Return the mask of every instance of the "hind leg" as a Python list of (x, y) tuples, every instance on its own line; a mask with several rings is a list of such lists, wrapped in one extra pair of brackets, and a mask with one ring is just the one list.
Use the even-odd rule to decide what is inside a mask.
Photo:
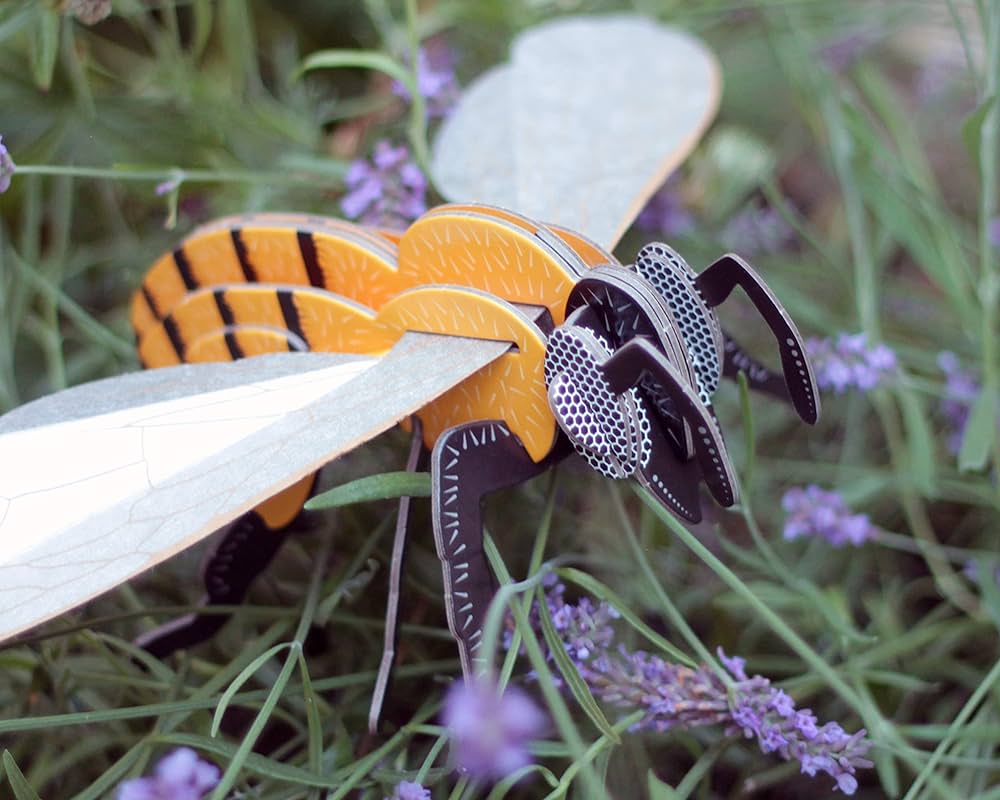
[[(240, 517), (230, 524), (203, 561), (202, 576), (205, 592), (198, 604), (203, 607), (240, 604), (257, 576), (267, 568), (289, 535), (304, 527), (301, 506), (312, 492), (316, 477), (315, 473), (299, 481)], [(177, 650), (193, 646), (211, 638), (228, 620), (231, 615), (192, 613), (162, 625), (139, 637), (135, 643), (160, 659)]]

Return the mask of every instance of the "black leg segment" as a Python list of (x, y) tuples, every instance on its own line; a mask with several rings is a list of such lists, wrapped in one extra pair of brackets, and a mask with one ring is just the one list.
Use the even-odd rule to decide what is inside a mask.
[(486, 494), (518, 484), (544, 471), (552, 461), (533, 462), (520, 441), (501, 420), (461, 424), (440, 434), (432, 452), (432, 516), (437, 553), (442, 563), (445, 603), (449, 627), (457, 642), (464, 675), (469, 678), (485, 666), (476, 655), (482, 644), (482, 629), (487, 611), (495, 591), (495, 582), (483, 549), (481, 502)]

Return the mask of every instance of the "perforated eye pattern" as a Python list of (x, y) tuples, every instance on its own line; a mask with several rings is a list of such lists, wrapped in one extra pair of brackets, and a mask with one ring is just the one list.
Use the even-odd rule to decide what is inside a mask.
[(700, 399), (707, 405), (718, 386), (722, 372), (724, 341), (718, 319), (703, 300), (695, 282), (696, 274), (677, 252), (663, 243), (649, 243), (638, 253), (635, 266), (638, 273), (656, 288), (670, 309), (683, 335), (684, 342), (695, 370)]
[(554, 331), (548, 343), (545, 365), (545, 375), (551, 407), (557, 420), (577, 451), (593, 469), (610, 478), (625, 478), (634, 474), (638, 463), (647, 464), (650, 452), (648, 415), (640, 403), (638, 393), (633, 389), (619, 395), (612, 391), (599, 367), (611, 353), (610, 347), (604, 338), (594, 331), (573, 325), (564, 325)]
[(695, 370), (683, 341), (683, 336), (669, 308), (656, 289), (630, 268), (618, 266), (594, 268), (575, 285), (567, 301), (567, 312), (571, 313), (583, 305), (590, 306), (602, 330), (606, 332), (613, 348), (617, 349), (632, 339), (645, 338), (662, 350), (670, 361), (686, 376), (692, 388), (697, 386)]
[[(687, 379), (688, 384), (697, 393), (698, 384), (694, 366), (683, 341), (683, 336), (670, 309), (655, 288), (628, 266), (595, 267), (574, 286), (567, 303), (569, 318), (582, 322), (581, 315), (585, 314), (589, 324), (596, 326), (606, 335), (614, 351), (637, 337), (646, 339), (664, 353), (668, 359)], [(692, 434), (689, 425), (673, 408), (672, 402), (654, 381), (644, 380), (637, 388), (639, 397), (645, 399), (644, 410), (649, 414), (654, 415), (667, 427), (673, 440), (681, 444), (678, 457), (687, 458), (691, 455)]]

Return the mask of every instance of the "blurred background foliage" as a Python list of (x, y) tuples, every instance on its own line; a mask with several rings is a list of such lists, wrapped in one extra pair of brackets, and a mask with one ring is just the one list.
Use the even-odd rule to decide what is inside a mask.
[[(694, 531), (706, 549), (727, 564), (758, 605), (652, 515), (635, 496), (570, 463), (562, 469), (548, 556), (564, 555), (611, 587), (634, 613), (679, 646), (684, 640), (624, 539), (631, 522), (649, 567), (700, 641), (740, 655), (824, 718), (868, 729), (876, 768), (859, 773), (861, 797), (998, 797), (998, 678), (997, 494), (997, 113), (1000, 13), (993, 2), (767, 0), (763, 2), (589, 2), (534, 0), (404, 3), (325, 0), (114, 1), (106, 18), (100, 3), (8, 0), (0, 5), (0, 135), (19, 169), (0, 201), (0, 411), (75, 383), (136, 368), (127, 320), (128, 300), (147, 266), (197, 224), (224, 213), (282, 209), (339, 215), (348, 166), (384, 138), (420, 152), (422, 132), (385, 73), (360, 66), (302, 72), (303, 59), (323, 49), (376, 51), (405, 69), (415, 41), (449, 48), (460, 85), (504, 58), (512, 35), (558, 15), (631, 9), (702, 36), (718, 55), (726, 83), (719, 117), (703, 143), (617, 252), (626, 263), (651, 235), (665, 236), (697, 269), (727, 248), (749, 254), (806, 335), (821, 339), (859, 333), (893, 351), (899, 367), (875, 388), (825, 393), (825, 418), (814, 431), (796, 426), (785, 409), (753, 397), (747, 411), (732, 384), (719, 393), (718, 413), (744, 482), (745, 504), (735, 513), (717, 511)], [(320, 539), (334, 531), (321, 592), (331, 598), (326, 628), (305, 647), (322, 712), (322, 771), (345, 776), (337, 793), (379, 798), (427, 758), (422, 778), (444, 798), (451, 781), (427, 704), (456, 669), (441, 607), (439, 570), (429, 537), (416, 536), (408, 564), (401, 672), (388, 714), (393, 729), (415, 718), (386, 749), (362, 734), (373, 670), (378, 662), (390, 504), (371, 504), (330, 515), (313, 537), (293, 542), (234, 623), (208, 645), (150, 674), (135, 669), (121, 643), (197, 598), (197, 552), (189, 552), (24, 644), (0, 651), (0, 738), (40, 797), (103, 797), (169, 743), (194, 745), (226, 762), (279, 670), (265, 664), (226, 714), (223, 739), (208, 739), (211, 709), (230, 679), (294, 627)], [(830, 784), (736, 742), (676, 732), (627, 736), (596, 760), (612, 796), (822, 797)], [(246, 797), (322, 796), (282, 765), (304, 763), (306, 705), (301, 691), (284, 696), (236, 787)], [(809, 483), (832, 490), (874, 526), (869, 542), (835, 549), (822, 535), (783, 541), (782, 493)], [(488, 504), (489, 525), (515, 576), (523, 575), (551, 485), (544, 478)], [(403, 440), (395, 434), (331, 466), (326, 483), (399, 467)], [(765, 344), (767, 333), (739, 307), (725, 310), (724, 323)], [(558, 774), (574, 758), (556, 741), (539, 755)], [(513, 794), (542, 797), (541, 782), (526, 781)], [(818, 661), (805, 657), (788, 632), (807, 642)], [(967, 377), (965, 394), (955, 394), (956, 369)], [(956, 359), (950, 373), (939, 360), (946, 350)], [(761, 603), (789, 628), (777, 630)]]

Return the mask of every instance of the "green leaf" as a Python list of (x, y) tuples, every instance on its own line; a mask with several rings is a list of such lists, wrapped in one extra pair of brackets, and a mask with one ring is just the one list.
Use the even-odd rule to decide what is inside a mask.
[(296, 645), (287, 642), (273, 646), (253, 660), (230, 684), (220, 699), (215, 711), (210, 731), (213, 737), (217, 736), (222, 719), (232, 699), (243, 685), (271, 658), (282, 651)]
[(935, 474), (933, 438), (927, 422), (927, 414), (923, 402), (912, 392), (903, 390), (898, 395), (907, 435), (906, 439), (909, 452), (910, 469), (914, 484), (921, 493), (928, 495), (933, 491)]
[(976, 558), (974, 562), (976, 569), (976, 581), (979, 585), (983, 607), (996, 628), (1000, 631), (1000, 586), (997, 582), (997, 561), (990, 559)]
[(305, 704), (308, 735), (308, 762), (310, 770), (320, 774), (322, 766), (323, 737), (322, 724), (319, 712), (319, 698), (314, 689), (304, 654), (301, 650), (297, 654), (298, 664), (302, 682), (303, 699)]
[(981, 471), (985, 468), (989, 458), (989, 453), (995, 433), (994, 429), (997, 423), (995, 399), (984, 386), (980, 391), (971, 411), (963, 436), (958, 458), (960, 472)]
[(429, 473), (401, 471), (385, 473), (358, 479), (326, 491), (310, 499), (305, 505), (306, 510), (318, 510), (377, 500), (394, 499), (407, 496), (412, 497), (429, 497), (431, 493), (431, 478)]
[(213, 3), (209, 0), (193, 0), (191, 8), (192, 16), (192, 28), (190, 49), (191, 57), (196, 60), (201, 57), (209, 40), (213, 25)]
[(630, 609), (629, 605), (621, 596), (589, 574), (573, 568), (560, 568), (555, 571), (561, 577), (579, 586), (600, 601), (605, 601), (619, 613), (622, 619), (630, 625), (640, 634), (674, 660), (689, 667), (696, 667), (698, 663), (649, 626), (634, 612)]
[(416, 95), (418, 91), (413, 72), (389, 56), (379, 51), (351, 50), (322, 50), (311, 55), (304, 60), (299, 70), (299, 74), (316, 69), (335, 68), (359, 68), (376, 70), (386, 74), (403, 84), (412, 95)]
[(28, 783), (16, 763), (13, 757), (8, 750), (4, 750), (2, 758), (4, 768), (8, 780), (16, 800), (40, 800), (39, 796)]
[(61, 17), (57, 11), (39, 4), (37, 10), (33, 34), (33, 44), (31, 52), (32, 73), (36, 86), (43, 91), (48, 91), (51, 86), (58, 50)]
[(986, 118), (995, 104), (997, 98), (992, 96), (987, 98), (970, 114), (964, 120), (961, 127), (962, 140), (974, 163), (978, 172), (980, 168), (981, 155), (980, 151), (981, 143), (981, 132)]
[(647, 797), (651, 800), (679, 800), (680, 796), (676, 790), (668, 784), (660, 780), (654, 773), (651, 768), (647, 773)]
[(606, 718), (566, 650), (565, 645), (555, 628), (548, 605), (545, 601), (543, 590), (539, 585), (536, 595), (541, 629), (548, 648), (563, 678), (580, 707), (596, 726), (608, 739), (616, 744), (620, 743), (620, 738)]

